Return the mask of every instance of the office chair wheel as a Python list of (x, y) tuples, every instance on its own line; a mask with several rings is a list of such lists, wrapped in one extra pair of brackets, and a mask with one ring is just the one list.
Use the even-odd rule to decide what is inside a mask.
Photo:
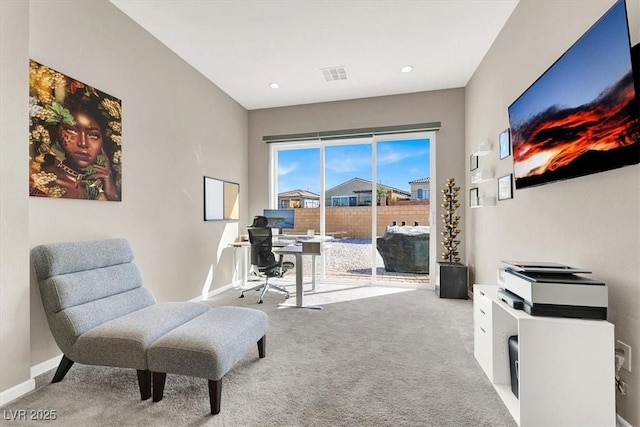
[(244, 294), (242, 294), (238, 297), (240, 298), (244, 298)]
[(263, 304), (263, 301), (261, 300), (257, 302), (259, 303), (257, 304)]

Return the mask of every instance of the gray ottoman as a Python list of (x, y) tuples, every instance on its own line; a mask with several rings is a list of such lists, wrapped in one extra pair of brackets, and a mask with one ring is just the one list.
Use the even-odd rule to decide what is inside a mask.
[(153, 374), (153, 401), (158, 403), (162, 398), (167, 373), (184, 375), (208, 379), (211, 410), (211, 414), (215, 415), (220, 412), (222, 377), (257, 343), (260, 358), (265, 357), (266, 334), (268, 326), (268, 316), (263, 312), (258, 310), (238, 307), (216, 307), (166, 334), (151, 345), (147, 354), (148, 368)]

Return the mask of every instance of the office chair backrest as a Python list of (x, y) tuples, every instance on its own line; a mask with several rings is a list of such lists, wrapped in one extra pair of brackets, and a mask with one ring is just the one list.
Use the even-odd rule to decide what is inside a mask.
[(277, 263), (275, 255), (272, 251), (272, 230), (268, 227), (248, 227), (249, 240), (251, 244), (251, 264), (261, 267), (269, 266)]
[(254, 216), (252, 227), (267, 227), (268, 225), (268, 219), (264, 216)]

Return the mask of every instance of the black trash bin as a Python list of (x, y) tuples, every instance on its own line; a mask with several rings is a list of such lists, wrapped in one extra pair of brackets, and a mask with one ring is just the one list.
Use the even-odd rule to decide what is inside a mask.
[(518, 336), (517, 335), (509, 337), (508, 342), (509, 351), (510, 367), (511, 387), (513, 394), (517, 397), (519, 397), (519, 372), (518, 349)]

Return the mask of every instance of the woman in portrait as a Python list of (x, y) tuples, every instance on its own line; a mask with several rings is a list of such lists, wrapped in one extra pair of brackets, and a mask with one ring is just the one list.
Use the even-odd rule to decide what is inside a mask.
[(30, 194), (35, 196), (120, 201), (121, 172), (120, 155), (120, 102), (116, 99), (32, 61), (30, 80), (31, 98), (31, 135)]

